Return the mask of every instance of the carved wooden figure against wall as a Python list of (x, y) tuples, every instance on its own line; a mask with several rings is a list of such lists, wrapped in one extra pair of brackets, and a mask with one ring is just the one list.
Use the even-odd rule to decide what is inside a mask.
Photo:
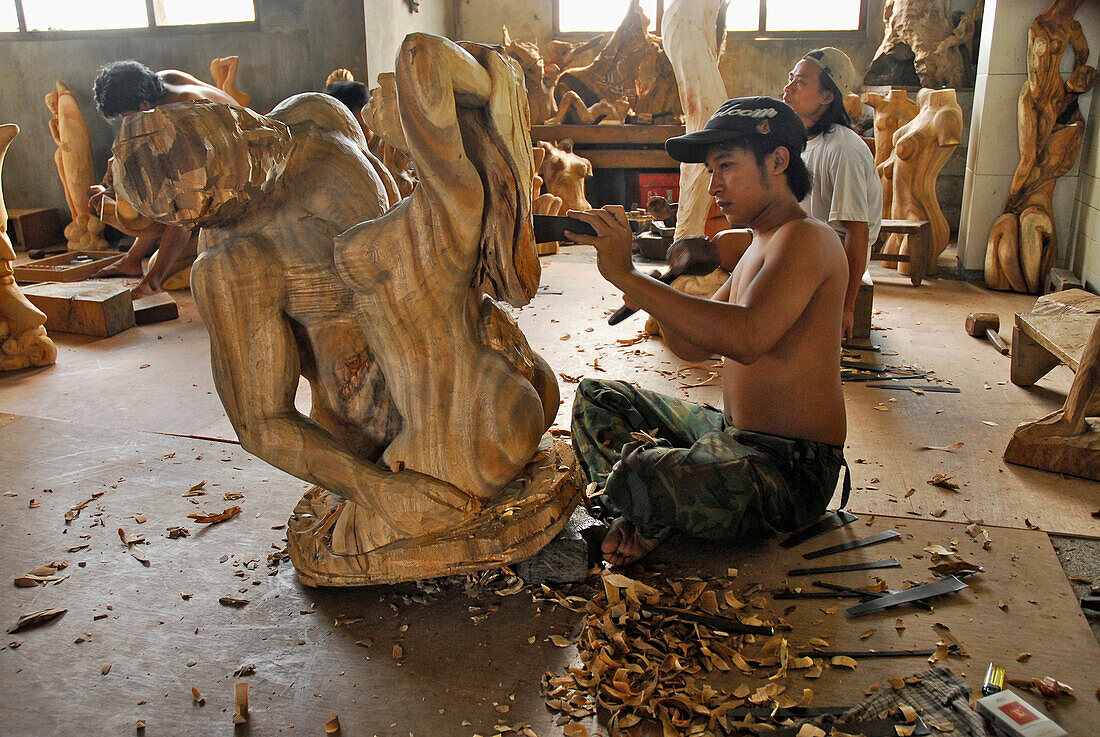
[(1100, 481), (1100, 424), (1095, 420), (1100, 413), (1100, 321), (1097, 321), (1090, 333), (1067, 397), (1062, 408), (1042, 418), (1019, 425), (1013, 434), (1004, 454), (1004, 459), (1009, 462)]
[[(726, 89), (717, 65), (726, 35), (717, 31), (720, 17), (724, 29), (724, 0), (676, 0), (666, 11), (663, 22), (664, 45), (674, 71), (687, 133), (699, 130), (726, 99)], [(674, 239), (704, 235), (709, 211), (715, 202), (708, 192), (709, 180), (704, 164), (680, 164), (680, 194)]]
[[(544, 181), (540, 173), (541, 167), (548, 150), (540, 146), (536, 146), (532, 148), (534, 174), (532, 180), (532, 214), (537, 215), (550, 215), (555, 216), (561, 214), (563, 210), (562, 199), (550, 192), (543, 192)], [(555, 241), (537, 243), (537, 251), (540, 256), (553, 254), (559, 252), (559, 243)]]
[[(202, 225), (202, 253), (192, 273), (196, 303), (210, 331), (215, 384), (244, 448), (316, 486), (298, 504), (288, 527), (289, 552), (303, 582), (310, 585), (358, 585), (451, 574), (531, 556), (561, 529), (578, 497), (568, 446), (542, 440), (559, 407), (555, 373), (532, 349), (499, 300), (522, 306), (536, 293), (540, 271), (530, 220), (533, 169), (527, 108), (518, 64), (489, 47), (412, 33), (401, 46), (396, 73), (401, 128), (422, 179), (412, 194), (379, 219), (389, 204), (354, 119), (333, 99), (313, 94), (297, 95), (264, 116), (220, 104), (171, 105), (127, 118), (116, 144), (116, 183), (127, 199), (158, 220)], [(314, 400), (310, 419), (298, 413), (293, 401), (300, 374), (308, 378)]]
[[(1027, 78), (1018, 100), (1018, 136), (1021, 158), (1014, 175), (1002, 214), (995, 222), (989, 237), (985, 263), (986, 286), (998, 289), (1037, 293), (1055, 262), (1058, 244), (1052, 208), (1053, 191), (1056, 181), (1074, 165), (1085, 131), (1085, 123), (1076, 99), (1094, 86), (1097, 69), (1087, 65), (1089, 48), (1080, 24), (1073, 17), (1083, 0), (1056, 0), (1028, 26)], [(1073, 70), (1064, 80), (1060, 71), (1063, 57), (1069, 47), (1073, 48)]]
[(546, 191), (562, 199), (561, 213), (570, 210), (586, 210), (592, 208), (585, 195), (585, 181), (593, 176), (593, 169), (590, 160), (574, 153), (572, 140), (567, 139), (556, 144), (543, 141), (536, 145), (546, 151), (545, 156), (539, 169), (539, 173), (543, 180)]
[(884, 37), (875, 54), (864, 80), (867, 85), (918, 85), (934, 88), (957, 88), (969, 85), (967, 60), (964, 49), (974, 35), (973, 15), (968, 23), (960, 22), (957, 28), (950, 17), (951, 3), (946, 0), (886, 0), (883, 6)]
[[(15, 282), (12, 265), (17, 256), (6, 232), (8, 219), (2, 191), (0, 189), (0, 370), (13, 370), (51, 365), (56, 362), (57, 348), (47, 336), (45, 327), (46, 315), (27, 300)], [(20, 130), (16, 124), (2, 124), (0, 128), (0, 171), (2, 171), (4, 157), (9, 146)]]
[(52, 138), (57, 146), (55, 161), (72, 220), (65, 230), (69, 250), (104, 250), (107, 244), (103, 236), (104, 224), (88, 205), (88, 188), (97, 184), (94, 171), (89, 133), (78, 103), (70, 89), (59, 80), (56, 84), (56, 91), (46, 95), (45, 102), (53, 116), (49, 123)]
[(246, 107), (250, 104), (252, 97), (238, 88), (236, 80), (239, 64), (239, 56), (228, 56), (212, 59), (210, 66), (210, 71), (216, 86), (228, 94), (240, 105)]
[[(963, 114), (954, 89), (934, 90), (925, 88), (918, 93), (919, 112), (913, 120), (899, 128), (894, 134), (892, 155), (879, 168), (891, 182), (891, 218), (897, 220), (927, 220), (930, 225), (932, 244), (932, 266), (946, 247), (950, 236), (950, 228), (941, 210), (936, 193), (936, 182), (940, 172), (961, 141), (963, 126)], [(887, 253), (909, 254), (908, 235), (891, 234), (883, 249)], [(900, 273), (907, 274), (909, 264), (905, 262), (897, 264)]]
[[(894, 135), (898, 128), (908, 123), (916, 116), (920, 109), (919, 105), (910, 98), (904, 89), (892, 89), (885, 95), (873, 92), (863, 92), (862, 101), (874, 109), (875, 166), (880, 167), (888, 159), (893, 151), (893, 144)], [(883, 219), (891, 219), (892, 185), (892, 178), (879, 167), (883, 191)]]

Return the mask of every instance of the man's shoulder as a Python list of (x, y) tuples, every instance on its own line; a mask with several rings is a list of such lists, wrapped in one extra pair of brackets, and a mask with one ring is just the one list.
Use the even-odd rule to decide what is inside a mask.
[(835, 230), (822, 221), (807, 215), (806, 217), (793, 219), (778, 228), (769, 241), (769, 247), (777, 252), (793, 251), (803, 255), (829, 251), (837, 248), (844, 249)]
[(862, 137), (850, 128), (838, 123), (825, 133), (826, 143), (832, 148), (845, 154), (854, 154), (873, 162), (873, 157), (867, 144)]

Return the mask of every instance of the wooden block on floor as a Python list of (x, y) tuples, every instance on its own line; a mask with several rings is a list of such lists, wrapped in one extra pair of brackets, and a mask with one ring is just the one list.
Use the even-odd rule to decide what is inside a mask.
[(77, 282), (87, 279), (100, 270), (122, 258), (124, 254), (113, 251), (71, 251), (42, 259), (38, 261), (15, 266), (13, 270), (16, 281), (22, 283), (53, 282)]
[(869, 339), (870, 333), (871, 316), (874, 290), (873, 283), (869, 274), (865, 273), (859, 290), (857, 294), (854, 312), (854, 320), (852, 338), (857, 339)]
[(73, 283), (44, 283), (31, 285), (23, 289), (24, 296), (47, 315), (46, 327), (49, 332), (62, 332), (101, 337), (110, 337), (135, 325), (134, 309), (129, 289), (115, 283), (90, 281)]
[(156, 323), (177, 319), (179, 315), (178, 305), (169, 294), (162, 292), (141, 298), (133, 302), (133, 308), (136, 324), (140, 325)]
[(1083, 282), (1071, 271), (1067, 269), (1057, 268), (1052, 268), (1048, 274), (1045, 285), (1044, 294), (1047, 294), (1072, 289), (1083, 289)]
[(28, 251), (34, 249), (44, 249), (55, 243), (64, 241), (63, 223), (57, 208), (31, 208), (17, 209), (13, 208), (8, 210), (7, 232), (12, 235), (13, 245), (17, 251)]

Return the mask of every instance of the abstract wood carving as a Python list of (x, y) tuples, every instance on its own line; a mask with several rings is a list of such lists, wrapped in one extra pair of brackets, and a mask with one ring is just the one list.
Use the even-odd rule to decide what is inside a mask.
[[(924, 88), (918, 94), (919, 112), (913, 120), (897, 129), (893, 138), (893, 149), (888, 159), (879, 166), (883, 178), (891, 182), (891, 220), (929, 221), (933, 249), (931, 263), (933, 271), (939, 256), (946, 247), (950, 234), (950, 228), (940, 208), (936, 192), (936, 181), (943, 167), (961, 141), (963, 117), (954, 89), (934, 90)], [(883, 251), (889, 254), (910, 254), (909, 235), (890, 234)], [(896, 264), (900, 273), (907, 274), (909, 263)]]
[[(1073, 167), (1085, 132), (1085, 123), (1076, 99), (1094, 86), (1097, 72), (1095, 67), (1088, 66), (1089, 48), (1080, 24), (1073, 17), (1083, 0), (1056, 0), (1028, 26), (1027, 78), (1018, 100), (1018, 134), (1020, 157), (1002, 214), (994, 223), (988, 242), (985, 263), (985, 282), (990, 288), (1037, 294), (1055, 261), (1058, 243), (1052, 208), (1055, 181)], [(1073, 50), (1073, 70), (1064, 80), (1060, 71), (1063, 57), (1070, 46)]]
[[(15, 281), (12, 267), (16, 254), (7, 234), (8, 215), (4, 201), (2, 190), (0, 190), (0, 370), (13, 370), (51, 365), (56, 362), (57, 348), (47, 336), (45, 326), (46, 316), (26, 299)], [(8, 148), (20, 130), (16, 124), (2, 124), (0, 128), (0, 172)]]
[(210, 71), (216, 86), (228, 94), (241, 106), (246, 107), (250, 104), (252, 97), (238, 89), (236, 82), (236, 78), (239, 65), (239, 56), (228, 56), (212, 59), (210, 66)]
[[(919, 105), (908, 97), (907, 91), (900, 89), (892, 89), (885, 95), (872, 92), (863, 92), (862, 101), (874, 109), (875, 166), (880, 167), (889, 157), (893, 150), (894, 135), (898, 128), (908, 123), (916, 116), (920, 109)], [(891, 218), (892, 180), (879, 168), (883, 191), (883, 218)]]
[(951, 2), (943, 0), (886, 0), (883, 7), (884, 38), (876, 52), (864, 80), (866, 85), (918, 85), (931, 88), (962, 87), (970, 83), (969, 62), (966, 49), (974, 34), (976, 15), (964, 16), (957, 25), (950, 20)]
[[(665, 49), (674, 71), (687, 133), (699, 130), (727, 98), (726, 89), (717, 65), (726, 33), (717, 31), (720, 17), (724, 28), (724, 0), (703, 0), (696, 2), (676, 0), (664, 14), (663, 27)], [(704, 235), (710, 207), (715, 203), (708, 191), (709, 181), (704, 164), (680, 164), (680, 194), (674, 239)]]
[(104, 250), (107, 244), (103, 236), (104, 224), (88, 205), (88, 189), (97, 183), (94, 173), (90, 138), (85, 121), (75, 97), (69, 88), (61, 81), (56, 81), (56, 91), (46, 95), (45, 102), (53, 116), (49, 123), (52, 138), (57, 146), (55, 161), (72, 220), (65, 230), (69, 250)]
[(345, 68), (337, 68), (329, 74), (325, 81), (325, 87), (341, 81), (355, 81), (354, 74), (349, 70)]
[(552, 78), (548, 77), (537, 42), (524, 42), (512, 40), (505, 25), (502, 29), (502, 45), (507, 53), (520, 64), (523, 70), (532, 126), (545, 123), (556, 111), (556, 105), (553, 95), (553, 88), (558, 73), (554, 73)]
[(1062, 408), (1040, 419), (1023, 423), (1015, 430), (1003, 456), (1006, 461), (1052, 472), (1073, 475), (1100, 481), (1100, 423), (1095, 419), (1100, 413), (1100, 321), (1097, 321), (1090, 334), (1069, 392)]
[(682, 113), (672, 66), (663, 51), (660, 37), (648, 33), (649, 20), (641, 9), (640, 0), (632, 0), (623, 21), (589, 65), (566, 69), (558, 79), (554, 95), (560, 106), (568, 90), (576, 93), (586, 108), (604, 100), (613, 106), (624, 97), (641, 120), (668, 123), (676, 122)]
[[(422, 179), (413, 192), (385, 215), (389, 202), (354, 119), (338, 102), (322, 95), (302, 94), (282, 102), (267, 116), (220, 104), (170, 105), (127, 118), (115, 146), (115, 180), (121, 195), (158, 220), (202, 226), (201, 253), (192, 274), (195, 301), (210, 332), (216, 386), (244, 448), (314, 485), (296, 508), (288, 528), (289, 554), (306, 585), (360, 585), (451, 574), (530, 557), (562, 528), (579, 496), (568, 446), (542, 440), (559, 407), (555, 373), (530, 347), (500, 300), (522, 306), (536, 293), (540, 274), (530, 217), (533, 171), (526, 100), (519, 65), (491, 47), (412, 33), (403, 43), (395, 67), (400, 129)], [(302, 374), (309, 380), (314, 401), (310, 419), (293, 407), (295, 388)]]
[(567, 210), (586, 210), (592, 208), (585, 195), (585, 181), (593, 176), (593, 168), (589, 160), (574, 153), (572, 140), (567, 139), (556, 144), (542, 141), (536, 145), (546, 151), (539, 172), (544, 181), (545, 191), (561, 198), (562, 204), (560, 210), (563, 214)]
[(368, 137), (368, 147), (394, 178), (400, 197), (408, 197), (417, 183), (417, 177), (411, 168), (412, 161), (408, 153), (408, 146), (401, 128), (398, 106), (395, 76), (393, 72), (380, 74), (377, 79), (379, 86), (371, 90), (371, 98), (362, 112), (363, 118), (371, 133)]

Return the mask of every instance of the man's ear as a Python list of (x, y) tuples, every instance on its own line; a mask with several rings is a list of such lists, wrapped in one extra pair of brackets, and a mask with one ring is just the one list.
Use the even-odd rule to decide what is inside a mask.
[(777, 175), (784, 172), (788, 167), (790, 163), (790, 151), (784, 146), (779, 146), (772, 152), (770, 160), (772, 174)]

